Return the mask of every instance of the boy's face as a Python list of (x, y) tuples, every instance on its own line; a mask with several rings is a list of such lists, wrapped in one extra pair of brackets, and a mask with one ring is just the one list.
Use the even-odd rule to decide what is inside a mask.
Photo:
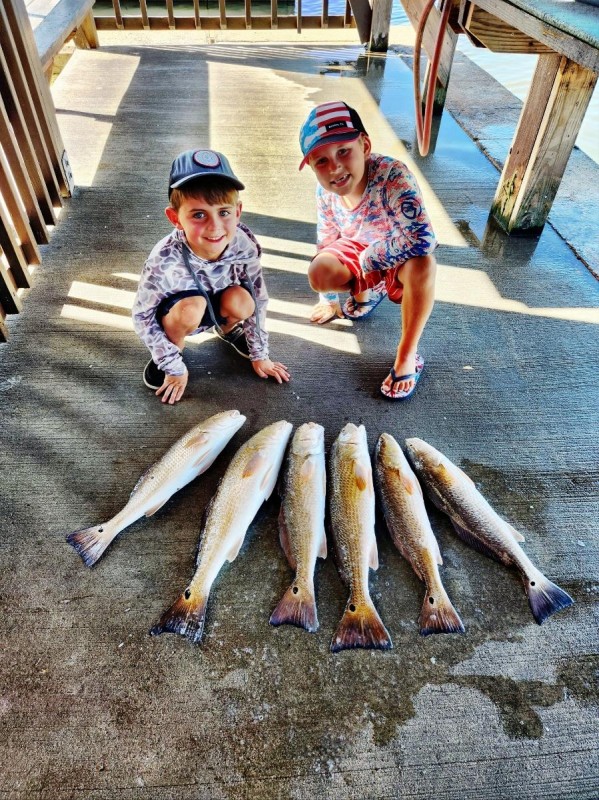
[(205, 260), (213, 261), (218, 259), (233, 239), (235, 235), (237, 224), (240, 218), (242, 206), (240, 201), (229, 200), (213, 205), (200, 198), (189, 197), (184, 199), (177, 211), (170, 206), (164, 211), (173, 225), (184, 232), (189, 246), (196, 255)]
[(310, 158), (308, 162), (316, 175), (318, 181), (323, 188), (342, 197), (350, 196), (354, 198), (361, 196), (366, 188), (367, 180), (367, 158), (371, 151), (371, 145), (368, 137), (362, 134), (355, 140), (347, 142), (338, 142), (318, 148)]

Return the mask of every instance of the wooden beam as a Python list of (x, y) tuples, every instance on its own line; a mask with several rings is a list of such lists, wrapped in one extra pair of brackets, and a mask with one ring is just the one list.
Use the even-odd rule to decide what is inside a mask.
[[(368, 0), (349, 0), (353, 16), (354, 17), (359, 37), (361, 43), (365, 43), (370, 41), (373, 12)], [(328, 5), (327, 7), (327, 19), (328, 17)]]
[[(508, 2), (497, 2), (497, 0), (476, 0), (475, 5), (501, 19), (508, 24), (534, 39), (548, 46), (552, 51), (565, 56), (580, 65), (595, 72), (599, 72), (599, 50), (581, 39), (552, 25), (546, 21), (538, 18)], [(576, 12), (576, 4), (572, 3), (573, 11)]]
[(368, 49), (373, 52), (386, 52), (388, 49), (390, 25), (392, 9), (392, 0), (373, 0), (370, 39)]
[(473, 5), (469, 5), (463, 24), (464, 28), (474, 39), (492, 52), (503, 53), (526, 53), (537, 54), (554, 52), (552, 48), (522, 32), (505, 21), (484, 10)]
[(583, 119), (597, 79), (597, 74), (564, 57), (554, 54), (540, 55), (527, 98), (522, 110), (516, 134), (507, 160), (505, 164), (490, 213), (507, 232), (539, 231), (545, 223)]

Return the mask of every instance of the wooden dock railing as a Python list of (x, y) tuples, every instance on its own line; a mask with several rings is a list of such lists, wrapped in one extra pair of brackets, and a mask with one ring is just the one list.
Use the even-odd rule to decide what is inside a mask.
[(300, 32), (304, 29), (351, 27), (354, 23), (349, 0), (240, 0), (190, 0), (184, 3), (169, 0), (96, 0), (94, 14), (98, 30), (126, 29), (131, 30), (194, 30), (245, 30), (294, 29)]
[(57, 222), (56, 212), (72, 191), (72, 176), (56, 118), (55, 111), (47, 80), (44, 74), (26, 9), (23, 0), (3, 0), (0, 4), (0, 342), (7, 338), (6, 315), (21, 311), (20, 290), (30, 287), (32, 268), (41, 262), (39, 246), (49, 241), (49, 228)]

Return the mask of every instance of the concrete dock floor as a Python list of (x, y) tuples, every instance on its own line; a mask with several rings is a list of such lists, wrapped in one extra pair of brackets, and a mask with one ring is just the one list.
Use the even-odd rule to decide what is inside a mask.
[[(507, 98), (483, 119), (481, 107), (498, 88), (458, 60), (461, 77), (448, 98), (457, 118), (444, 114), (435, 153), (422, 160), (415, 147), (409, 50), (399, 48), (368, 66), (356, 45), (205, 43), (179, 32), (176, 37), (103, 35), (99, 51), (77, 51), (52, 88), (77, 187), (46, 247), (23, 313), (9, 320), (10, 342), (0, 348), (0, 399), (2, 403), (0, 626), (0, 796), (6, 800), (302, 798), (415, 798), (422, 800), (599, 798), (598, 475), (598, 263), (596, 164), (573, 165), (572, 196), (558, 197), (555, 220), (536, 238), (505, 237), (486, 227), (499, 172), (467, 133), (500, 162), (518, 102)], [(574, 596), (576, 604), (537, 627), (517, 575), (462, 544), (443, 515), (431, 508), (429, 515), (443, 555), (442, 580), (466, 627), (465, 635), (419, 637), (417, 622), (424, 589), (378, 522), (380, 569), (371, 575), (372, 595), (393, 639), (394, 650), (329, 652), (329, 644), (348, 597), (331, 557), (317, 566), (319, 632), (269, 626), (269, 615), (292, 578), (277, 539), (278, 499), (270, 498), (252, 524), (238, 559), (223, 569), (211, 593), (204, 642), (195, 646), (171, 634), (152, 639), (147, 633), (191, 577), (202, 514), (236, 448), (264, 425), (280, 419), (323, 423), (328, 447), (348, 420), (366, 426), (371, 449), (381, 432), (425, 438), (464, 469), (497, 510), (527, 537), (523, 548), (544, 573)], [(397, 308), (386, 301), (367, 321), (315, 327), (307, 322), (313, 298), (305, 277), (315, 238), (314, 177), (298, 170), (297, 129), (313, 104), (340, 97), (359, 109), (378, 151), (398, 156), (415, 169), (439, 238), (437, 302), (420, 347), (427, 366), (416, 395), (406, 404), (385, 403), (377, 391), (391, 364), (399, 325)], [(243, 218), (263, 244), (272, 356), (289, 366), (293, 382), (284, 386), (256, 378), (248, 364), (211, 336), (190, 344), (184, 354), (192, 376), (183, 403), (165, 407), (140, 381), (148, 353), (132, 331), (129, 314), (137, 277), (150, 248), (170, 229), (164, 214), (168, 168), (177, 152), (195, 146), (223, 150), (246, 185)], [(119, 536), (96, 567), (88, 569), (65, 541), (65, 533), (108, 519), (122, 507), (141, 473), (194, 424), (219, 410), (238, 408), (249, 419), (210, 470), (169, 501), (154, 517), (140, 520)]]

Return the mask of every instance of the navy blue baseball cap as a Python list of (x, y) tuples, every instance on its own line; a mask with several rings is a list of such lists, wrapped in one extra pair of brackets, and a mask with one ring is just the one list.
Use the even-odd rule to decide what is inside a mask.
[(227, 158), (222, 153), (211, 150), (198, 149), (182, 152), (172, 163), (169, 179), (169, 197), (173, 189), (179, 188), (190, 181), (202, 176), (220, 176), (229, 180), (236, 189), (242, 190), (246, 187), (235, 175)]
[(335, 101), (317, 105), (309, 114), (300, 131), (300, 146), (304, 157), (298, 169), (303, 169), (311, 155), (319, 148), (332, 143), (356, 140), (362, 133), (368, 135), (359, 116), (355, 110), (342, 101)]

